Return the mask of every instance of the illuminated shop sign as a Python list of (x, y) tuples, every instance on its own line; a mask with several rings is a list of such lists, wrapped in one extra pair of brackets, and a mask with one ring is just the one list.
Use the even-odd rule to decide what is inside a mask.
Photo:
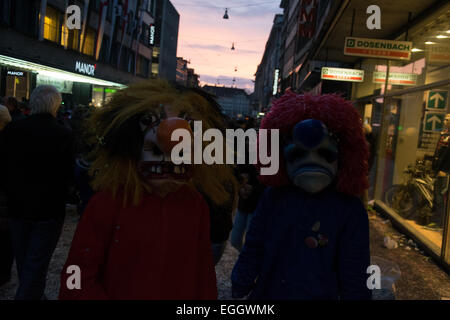
[(409, 60), (411, 56), (412, 42), (404, 41), (397, 41), (378, 39), (347, 37), (345, 39), (344, 55), (370, 57), (401, 60)]
[(429, 46), (429, 50), (427, 50), (428, 62), (433, 62), (446, 63), (450, 62), (450, 45), (438, 44), (433, 45)]
[(321, 73), (321, 79), (328, 80), (340, 81), (355, 82), (363, 82), (364, 80), (364, 71), (362, 70), (355, 69), (337, 68), (323, 67)]
[(7, 73), (7, 75), (12, 76), (22, 77), (24, 76), (24, 72), (22, 71), (8, 70)]
[(75, 67), (75, 71), (76, 71), (80, 73), (85, 74), (90, 76), (94, 76), (95, 74), (96, 65), (95, 65), (84, 63), (77, 61)]
[(278, 91), (278, 83), (280, 70), (279, 69), (275, 69), (274, 79), (273, 90), (273, 95), (276, 95)]
[(155, 30), (155, 25), (150, 25), (150, 32), (149, 43), (150, 45), (154, 45), (155, 41), (155, 34), (156, 28)]
[[(405, 73), (399, 73), (391, 72), (390, 71), (389, 76), (388, 84), (397, 85), (416, 85), (417, 83), (417, 74)], [(376, 71), (373, 74), (373, 82), (376, 83), (384, 84), (386, 80), (386, 72), (382, 72)]]

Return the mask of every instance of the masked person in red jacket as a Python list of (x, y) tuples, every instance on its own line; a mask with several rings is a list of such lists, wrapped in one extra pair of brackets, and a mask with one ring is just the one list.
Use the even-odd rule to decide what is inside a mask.
[(208, 205), (197, 190), (198, 186), (205, 191), (210, 199), (219, 205), (228, 199), (222, 182), (233, 175), (222, 165), (177, 165), (171, 161), (171, 151), (178, 142), (171, 140), (172, 134), (177, 129), (191, 130), (189, 120), (202, 120), (203, 128), (211, 128), (220, 113), (210, 109), (206, 100), (191, 90), (179, 90), (161, 80), (152, 80), (131, 86), (117, 93), (106, 107), (94, 113), (90, 120), (93, 135), (98, 141), (94, 161), (89, 171), (94, 175), (92, 186), (97, 192), (89, 202), (77, 229), (67, 261), (62, 271), (60, 299), (217, 299), (216, 279), (210, 237), (210, 222)]

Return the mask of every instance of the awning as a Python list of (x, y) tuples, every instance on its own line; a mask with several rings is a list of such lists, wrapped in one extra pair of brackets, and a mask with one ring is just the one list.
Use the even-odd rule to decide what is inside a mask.
[(31, 62), (7, 56), (0, 55), (0, 65), (5, 65), (38, 73), (38, 74), (58, 79), (69, 81), (85, 83), (96, 85), (111, 87), (125, 88), (125, 85), (96, 78), (86, 76), (66, 71)]
[[(345, 37), (351, 35), (352, 24), (353, 26), (353, 36), (363, 38), (401, 40), (405, 40), (405, 33), (408, 29), (408, 34), (410, 38), (422, 30), (424, 26), (436, 21), (442, 20), (447, 24), (442, 28), (446, 28), (448, 22), (446, 18), (449, 9), (449, 5), (447, 1), (437, 0), (419, 1), (403, 0), (379, 0), (375, 2), (371, 0), (359, 0), (357, 1), (351, 1), (334, 27), (327, 35), (327, 37), (321, 47), (317, 49), (313, 55), (312, 60), (320, 60), (337, 61), (345, 63), (354, 63), (362, 58), (352, 56), (344, 55), (343, 50)], [(381, 9), (381, 29), (369, 30), (366, 26), (366, 21), (369, 16), (366, 12), (367, 7), (373, 4), (377, 4)]]

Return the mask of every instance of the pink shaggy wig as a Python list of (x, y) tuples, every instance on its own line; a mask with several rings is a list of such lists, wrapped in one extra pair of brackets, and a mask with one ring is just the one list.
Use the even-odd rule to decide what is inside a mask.
[[(336, 185), (339, 192), (351, 195), (360, 196), (368, 186), (368, 158), (369, 154), (367, 142), (363, 133), (362, 124), (359, 114), (350, 101), (348, 101), (336, 94), (313, 95), (307, 94), (299, 94), (289, 91), (281, 97), (275, 101), (270, 111), (261, 122), (261, 129), (280, 129), (280, 143), (284, 138), (291, 135), (293, 128), (298, 122), (308, 119), (315, 119), (323, 122), (331, 133), (339, 138), (339, 164)], [(290, 184), (285, 167), (284, 152), (280, 151), (280, 169), (276, 175), (260, 175), (259, 179), (263, 184), (271, 186), (282, 186)]]

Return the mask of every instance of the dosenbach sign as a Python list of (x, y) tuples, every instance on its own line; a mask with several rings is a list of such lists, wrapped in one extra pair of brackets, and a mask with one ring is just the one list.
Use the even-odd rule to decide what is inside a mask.
[(404, 41), (397, 41), (378, 39), (347, 37), (345, 39), (344, 54), (347, 55), (390, 59), (403, 60), (410, 60), (411, 55), (411, 51), (413, 47), (412, 42)]
[[(417, 83), (417, 74), (405, 73), (398, 73), (390, 72), (389, 75), (388, 84), (401, 85), (416, 85)], [(375, 83), (379, 83), (384, 84), (386, 80), (386, 72), (382, 72), (376, 71), (373, 74), (373, 82)]]
[(364, 80), (364, 71), (362, 70), (355, 69), (337, 68), (323, 67), (321, 73), (321, 79), (328, 80), (342, 81), (355, 82), (363, 82)]

